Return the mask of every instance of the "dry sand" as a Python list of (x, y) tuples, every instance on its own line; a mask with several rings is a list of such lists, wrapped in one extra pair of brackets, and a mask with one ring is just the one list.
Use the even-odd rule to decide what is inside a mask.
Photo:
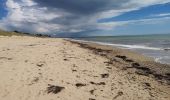
[[(168, 84), (159, 82), (154, 78), (145, 75), (141, 75), (134, 73), (136, 69), (124, 70), (124, 66), (130, 66), (129, 61), (128, 63), (121, 59), (117, 58), (115, 62), (109, 63), (110, 60), (107, 57), (95, 54), (93, 50), (86, 49), (82, 48), (79, 44), (75, 44), (62, 39), (48, 38), (43, 38), (20, 36), (13, 36), (11, 37), (0, 37), (0, 100), (170, 100), (170, 88)], [(136, 55), (137, 58), (142, 58), (142, 56)], [(140, 59), (135, 59), (138, 60), (140, 61)]]

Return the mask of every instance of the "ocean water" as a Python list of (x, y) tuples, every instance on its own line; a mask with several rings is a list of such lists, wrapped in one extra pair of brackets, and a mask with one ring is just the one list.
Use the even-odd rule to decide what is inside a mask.
[(170, 34), (166, 34), (162, 35), (145, 35), (127, 36), (107, 36), (91, 37), (75, 38), (73, 39), (88, 41), (95, 42), (101, 44), (107, 45), (114, 46), (124, 49), (130, 49), (138, 52), (147, 56), (153, 57), (158, 62), (170, 64)]

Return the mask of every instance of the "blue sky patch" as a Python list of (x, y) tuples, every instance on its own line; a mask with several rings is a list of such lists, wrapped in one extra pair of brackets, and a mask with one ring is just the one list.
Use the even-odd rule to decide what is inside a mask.
[[(147, 7), (141, 8), (141, 9), (128, 12), (125, 13), (121, 15), (114, 17), (110, 18), (102, 19), (98, 21), (100, 23), (105, 22), (120, 21), (124, 21), (135, 20), (146, 19), (159, 18), (166, 17), (170, 17), (170, 3), (165, 3), (167, 4), (160, 4)], [(169, 16), (168, 14), (169, 12)]]
[(5, 5), (6, 0), (0, 0), (0, 19), (1, 19), (7, 15), (7, 10), (4, 8), (6, 8)]

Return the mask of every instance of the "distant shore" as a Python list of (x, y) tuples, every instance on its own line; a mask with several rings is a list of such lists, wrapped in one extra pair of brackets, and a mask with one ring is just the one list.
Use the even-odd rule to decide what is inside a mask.
[(8, 37), (4, 36), (0, 36), (0, 80), (1, 78), (0, 87), (0, 99), (5, 100), (56, 100), (54, 99), (63, 100), (130, 100), (169, 100), (170, 96), (170, 65), (157, 63), (153, 59), (128, 50), (119, 49), (108, 46), (99, 45), (94, 43), (81, 43), (58, 38), (44, 38), (24, 36), (14, 36)]

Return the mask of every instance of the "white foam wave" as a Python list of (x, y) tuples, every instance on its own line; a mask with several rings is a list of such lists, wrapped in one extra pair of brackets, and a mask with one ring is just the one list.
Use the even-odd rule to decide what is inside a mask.
[(119, 47), (129, 49), (141, 49), (154, 50), (165, 50), (161, 48), (151, 47), (140, 45), (130, 45), (120, 44), (116, 44), (108, 43), (100, 42), (88, 41), (80, 40), (70, 39), (73, 41), (84, 42), (89, 43), (87, 42), (101, 44), (102, 45), (106, 45)]
[(150, 47), (145, 46), (141, 45), (131, 45), (117, 44), (112, 44), (113, 46), (124, 47), (130, 49), (142, 49), (155, 50), (164, 50), (160, 48)]
[[(170, 64), (169, 60), (170, 58), (169, 56), (162, 56), (164, 57), (158, 57), (154, 59), (156, 60), (154, 61), (159, 62), (163, 64)], [(166, 60), (168, 61), (165, 61)]]

